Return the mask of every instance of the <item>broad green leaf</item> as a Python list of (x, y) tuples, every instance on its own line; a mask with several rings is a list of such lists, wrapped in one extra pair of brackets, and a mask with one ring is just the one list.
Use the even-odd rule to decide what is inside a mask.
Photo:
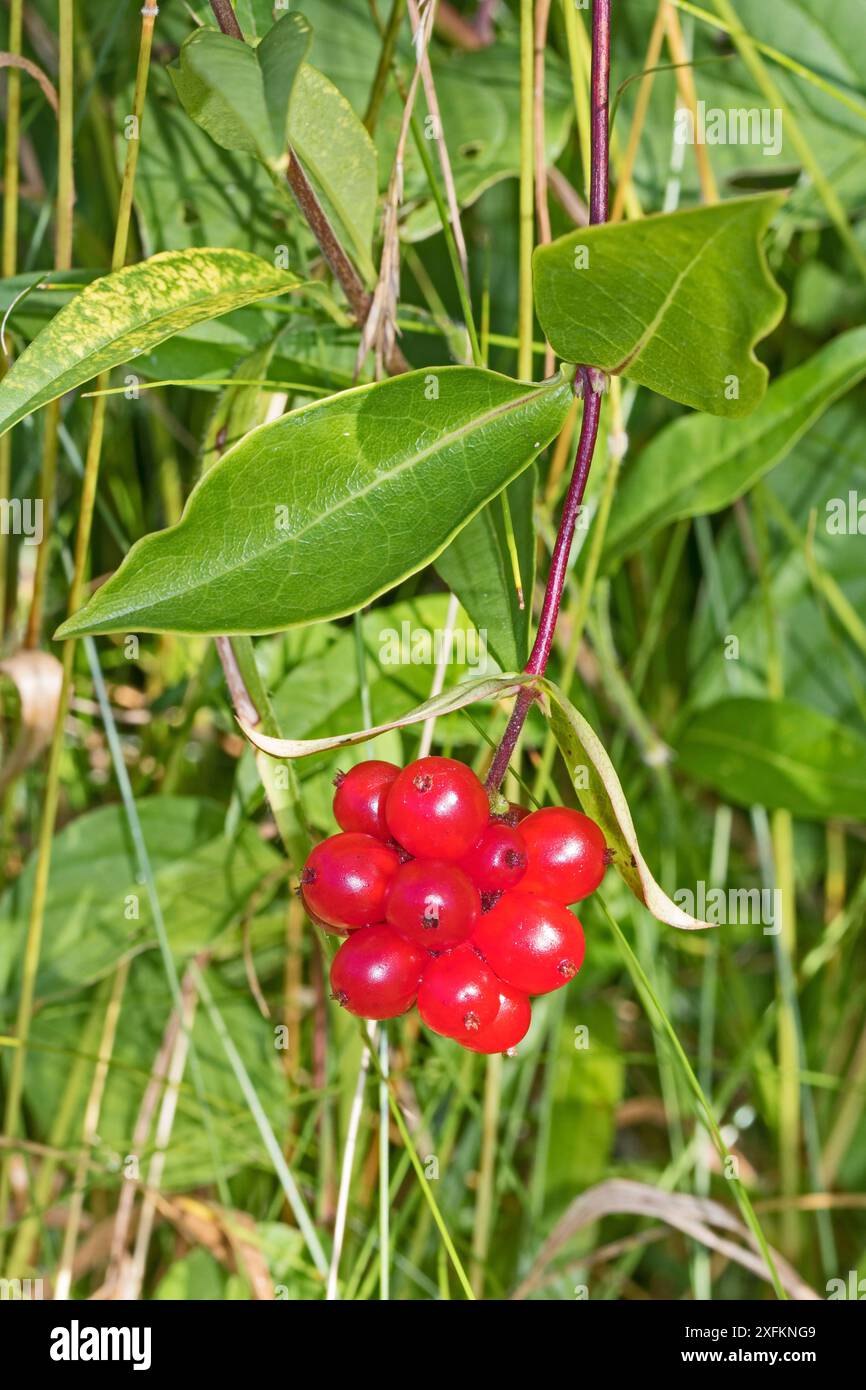
[(163, 253), (95, 280), (63, 308), (19, 357), (0, 384), (0, 434), (43, 405), (113, 367), (131, 360), (181, 330), (267, 296), (281, 294), (301, 284), (297, 277), (249, 253), (227, 249), (200, 249)]
[(289, 136), (292, 147), (313, 183), (341, 238), (364, 276), (372, 282), (376, 273), (371, 254), (378, 198), (376, 149), (363, 125), (344, 96), (321, 72), (305, 62), (300, 68), (293, 88), (289, 114)]
[(794, 701), (751, 698), (729, 698), (702, 710), (686, 726), (676, 744), (678, 767), (734, 804), (748, 806), (759, 803), (771, 808), (783, 808), (802, 818), (866, 819), (866, 741), (835, 720)]
[(534, 469), (527, 469), (506, 491), (520, 569), (524, 602), (521, 608), (514, 576), (501, 497), (493, 500), (457, 536), (436, 562), (437, 570), (470, 615), (503, 669), (521, 669), (527, 659), (531, 595), (533, 591), (536, 547), (533, 515)]
[(310, 26), (299, 13), (284, 14), (255, 48), (207, 27), (194, 30), (183, 44), (177, 60), (168, 70), (184, 110), (221, 148), (255, 155), (272, 169), (284, 164), (287, 156), (288, 113), (293, 84), (311, 40)]
[(760, 405), (747, 420), (721, 420), (702, 415), (690, 415), (679, 419), (656, 435), (627, 471), (618, 490), (607, 533), (605, 559), (615, 563), (648, 541), (660, 528), (682, 518), (718, 511), (738, 498), (787, 453), (818, 418), (837, 398), (866, 376), (866, 329), (860, 327), (838, 337), (800, 366), (773, 381)]
[(462, 525), (524, 468), (561, 428), (573, 393), (568, 373), (534, 387), (476, 368), (448, 367), (431, 372), (414, 372), (305, 406), (255, 430), (219, 460), (193, 491), (179, 525), (138, 541), (115, 575), (62, 627), (63, 634), (137, 629), (217, 633), (266, 632), (354, 611), (436, 558)]
[(659, 921), (676, 928), (690, 930), (706, 928), (709, 924), (686, 913), (670, 899), (654, 878), (641, 853), (629, 806), (617, 774), (601, 741), (581, 714), (552, 682), (544, 680), (538, 683), (549, 697), (551, 727), (582, 807), (603, 830), (613, 865), (634, 894)]
[[(36, 991), (39, 998), (59, 994), (98, 978), (125, 956), (138, 954), (157, 940), (146, 893), (137, 880), (137, 868), (122, 808), (113, 804), (90, 811), (70, 822), (55, 838)], [(242, 909), (259, 882), (280, 863), (275, 851), (262, 841), (251, 824), (229, 843), (223, 832), (224, 813), (216, 803), (195, 798), (158, 796), (142, 799), (138, 805), (172, 947), (183, 957), (209, 944)], [(35, 869), (35, 855), (0, 901), (0, 1003), (10, 1008), (29, 914)]]
[(783, 313), (784, 297), (767, 268), (760, 240), (781, 200), (775, 195), (763, 195), (627, 223), (580, 229), (536, 251), (533, 258), (535, 301), (540, 322), (555, 351), (566, 360), (621, 374), (676, 401), (716, 415), (743, 416), (753, 411), (766, 390), (768, 371), (754, 356), (754, 345), (774, 328)]

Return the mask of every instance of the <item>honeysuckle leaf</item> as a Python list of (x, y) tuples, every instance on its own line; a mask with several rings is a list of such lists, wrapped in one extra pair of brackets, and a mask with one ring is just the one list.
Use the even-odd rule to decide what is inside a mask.
[(288, 141), (288, 115), (293, 83), (311, 42), (311, 27), (298, 13), (284, 13), (255, 48), (232, 37), (205, 27), (194, 30), (182, 45), (176, 62), (167, 69), (181, 103), (189, 116), (223, 148), (255, 155), (265, 163), (276, 165), (286, 160)]
[(551, 727), (583, 810), (602, 827), (614, 866), (626, 884), (657, 920), (680, 929), (691, 930), (708, 928), (711, 924), (686, 913), (670, 899), (654, 878), (641, 852), (630, 809), (617, 774), (601, 741), (581, 714), (552, 682), (541, 680), (540, 685), (549, 698)]
[(849, 818), (861, 821), (866, 817), (866, 739), (834, 719), (795, 701), (729, 697), (701, 710), (685, 727), (675, 745), (680, 769), (718, 792), (729, 802), (747, 807), (759, 803), (769, 808), (782, 808), (807, 819)]
[(768, 270), (760, 240), (781, 200), (774, 194), (727, 201), (716, 205), (619, 224), (580, 229), (534, 251), (533, 266), (535, 300), (539, 319), (552, 346), (563, 359), (620, 374), (665, 396), (711, 414), (736, 417), (750, 414), (764, 394), (769, 373), (754, 355), (754, 345), (775, 327), (784, 311), (784, 297)]
[(781, 459), (833, 402), (866, 376), (866, 328), (856, 328), (831, 341), (801, 365), (776, 379), (753, 414), (746, 420), (715, 419), (704, 415), (686, 415), (658, 433), (625, 473), (610, 517), (604, 554), (607, 562), (613, 564), (643, 545), (663, 527), (679, 519), (714, 512), (730, 505)]
[(61, 634), (137, 630), (231, 633), (270, 632), (354, 611), (433, 560), (467, 521), (522, 470), (562, 427), (573, 394), (568, 371), (534, 386), (474, 367), (445, 367), (350, 390), (294, 411), (254, 430), (217, 462), (192, 492), (180, 524), (137, 542), (115, 575), (61, 628)]
[(55, 316), (24, 351), (0, 383), (0, 435), (41, 406), (104, 372), (139, 356), (175, 333), (260, 299), (284, 293), (302, 284), (298, 277), (250, 253), (228, 249), (196, 248), (163, 252), (91, 282)]

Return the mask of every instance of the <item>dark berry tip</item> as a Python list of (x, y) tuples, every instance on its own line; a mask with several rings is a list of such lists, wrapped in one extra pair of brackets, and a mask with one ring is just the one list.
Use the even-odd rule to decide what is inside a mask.
[(563, 976), (566, 980), (572, 979), (577, 973), (577, 968), (573, 961), (567, 959), (560, 962), (557, 968), (559, 974)]
[(346, 774), (343, 770), (338, 769), (333, 779), (333, 785), (337, 788), (339, 788), (345, 780)]
[(413, 779), (413, 785), (420, 793), (427, 793), (433, 788), (433, 778), (428, 774), (417, 774)]
[(342, 990), (338, 990), (331, 993), (331, 999), (339, 1004), (340, 1006), (345, 1007), (348, 1002), (348, 994)]
[(481, 892), (481, 901), (482, 913), (487, 913), (493, 908), (502, 896), (502, 891)]
[(522, 851), (511, 849), (506, 852), (505, 861), (508, 867), (513, 868), (525, 868), (527, 860), (526, 854)]
[(300, 885), (305, 886), (313, 883), (316, 879), (316, 873), (315, 869), (305, 866), (300, 875)]
[(480, 1021), (477, 1014), (472, 1011), (468, 1011), (464, 1016), (463, 1023), (467, 1031), (472, 1032), (477, 1032), (480, 1028)]

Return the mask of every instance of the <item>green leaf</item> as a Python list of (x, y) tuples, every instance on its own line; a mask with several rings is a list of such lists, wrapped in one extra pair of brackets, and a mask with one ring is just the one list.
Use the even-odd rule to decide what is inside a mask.
[(567, 372), (537, 387), (475, 368), (447, 367), (431, 372), (416, 372), (346, 392), (297, 410), (254, 431), (221, 458), (194, 489), (179, 525), (138, 541), (117, 572), (61, 630), (63, 634), (137, 629), (213, 633), (266, 632), (352, 612), (435, 559), (465, 522), (525, 467), (561, 428), (573, 393)]
[(207, 28), (195, 29), (183, 44), (176, 65), (170, 66), (168, 70), (178, 96), (188, 115), (222, 148), (254, 155), (266, 162), (274, 161), (283, 153), (275, 141), (265, 100), (262, 74), (254, 48), (229, 36)]
[[(57, 995), (97, 979), (124, 957), (139, 953), (155, 944), (156, 935), (146, 895), (137, 879), (137, 868), (122, 808), (111, 805), (92, 810), (70, 822), (55, 838), (36, 991), (39, 998)], [(173, 950), (183, 957), (211, 943), (244, 906), (261, 879), (279, 865), (279, 858), (249, 824), (231, 843), (223, 834), (224, 812), (216, 803), (196, 798), (157, 796), (141, 800), (138, 805)], [(10, 1008), (28, 920), (36, 865), (34, 855), (0, 901), (0, 1004)]]
[(378, 198), (376, 149), (363, 125), (344, 96), (321, 72), (305, 62), (301, 67), (294, 85), (289, 113), (289, 134), (291, 145), (312, 181), (337, 231), (365, 278), (372, 282), (376, 274), (371, 254)]
[(787, 809), (796, 816), (818, 819), (848, 817), (860, 820), (866, 819), (866, 741), (833, 719), (794, 701), (730, 697), (702, 710), (687, 725), (677, 743), (679, 768), (703, 784), (711, 787), (735, 805), (749, 806), (759, 803), (767, 807)]
[(800, 366), (778, 378), (770, 386), (763, 401), (747, 420), (720, 420), (701, 415), (684, 416), (657, 434), (627, 471), (620, 486), (608, 528), (604, 559), (613, 564), (633, 552), (664, 526), (682, 518), (718, 511), (735, 501), (792, 449), (798, 440), (836, 399), (866, 376), (866, 329), (860, 327), (838, 337)]
[(504, 670), (522, 669), (528, 654), (529, 622), (529, 598), (533, 590), (535, 559), (535, 536), (533, 519), (534, 469), (527, 469), (503, 494), (508, 500), (521, 575), (524, 603), (521, 609), (514, 578), (501, 497), (493, 500), (460, 532), (436, 562), (436, 569), (458, 598), (480, 632), (484, 633), (488, 647)]
[(284, 163), (287, 156), (289, 107), (294, 81), (311, 42), (310, 26), (300, 14), (292, 13), (281, 16), (256, 48), (208, 28), (195, 29), (182, 45), (177, 61), (168, 70), (178, 96), (187, 114), (223, 148), (253, 155), (271, 167)]
[(613, 865), (633, 893), (659, 921), (677, 928), (689, 930), (706, 928), (709, 924), (686, 913), (670, 899), (654, 878), (641, 853), (629, 806), (616, 772), (602, 743), (589, 724), (554, 683), (545, 680), (537, 682), (550, 698), (550, 724), (583, 810), (603, 829)]
[(564, 359), (621, 374), (672, 399), (715, 415), (742, 416), (754, 409), (765, 392), (768, 372), (754, 355), (753, 346), (776, 326), (783, 312), (785, 298), (768, 271), (760, 240), (780, 202), (778, 195), (765, 195), (621, 224), (580, 229), (534, 252), (533, 263), (535, 298), (539, 321), (556, 352)]
[(18, 359), (0, 384), (0, 435), (41, 406), (115, 366), (127, 362), (179, 331), (257, 300), (295, 288), (301, 283), (297, 277), (248, 252), (205, 248), (160, 253), (144, 261), (95, 280), (58, 313)]

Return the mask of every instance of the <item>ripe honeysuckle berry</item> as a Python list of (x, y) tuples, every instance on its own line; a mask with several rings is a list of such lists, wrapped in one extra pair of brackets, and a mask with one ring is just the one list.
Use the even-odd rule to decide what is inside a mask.
[(499, 981), (469, 944), (464, 944), (431, 960), (425, 969), (418, 993), (418, 1009), (423, 1021), (432, 1031), (459, 1041), (476, 1034), (495, 1020), (499, 1007)]
[(542, 900), (524, 891), (522, 884), (519, 889), (504, 895), (490, 912), (480, 918), (471, 943), (498, 977), (515, 988), (532, 995), (550, 992), (564, 985), (578, 973), (584, 957), (584, 936), (579, 920), (561, 904)]
[(415, 859), (399, 867), (392, 880), (386, 900), (385, 917), (391, 925), (416, 944), (430, 950), (444, 950), (455, 946), (470, 936), (481, 910), (480, 896), (477, 889), (461, 869), (448, 861)]
[(596, 890), (604, 877), (608, 859), (604, 835), (596, 823), (581, 812), (563, 807), (548, 807), (531, 813), (520, 825), (528, 856), (527, 870), (520, 886), (522, 892), (533, 893), (542, 898), (566, 905), (576, 903)]
[(373, 836), (355, 833), (341, 833), (328, 838), (313, 849), (300, 875), (300, 885), (303, 898), (310, 911), (319, 921), (332, 927), (353, 929), (383, 920), (386, 894), (399, 863), (397, 854)]
[(499, 1006), (497, 1014), (491, 1023), (480, 1028), (476, 1033), (460, 1039), (462, 1046), (475, 1052), (489, 1054), (506, 1052), (514, 1048), (525, 1037), (531, 1022), (531, 1007), (528, 995), (499, 980)]
[(388, 791), (399, 772), (399, 768), (390, 762), (379, 760), (369, 760), (353, 767), (347, 772), (338, 772), (334, 780), (336, 789), (333, 804), (335, 818), (343, 831), (369, 834), (387, 842), (389, 835), (384, 810)]
[(423, 969), (429, 958), (425, 952), (381, 922), (365, 927), (352, 933), (340, 947), (331, 965), (330, 978), (333, 999), (350, 1012), (362, 1018), (379, 1020), (397, 1017), (410, 1008), (416, 996)]
[(391, 835), (413, 856), (458, 861), (478, 840), (489, 819), (489, 804), (486, 790), (470, 768), (451, 758), (430, 756), (415, 761), (402, 770), (390, 788), (386, 804), (386, 818)]
[(519, 831), (503, 823), (489, 823), (479, 840), (459, 862), (462, 869), (471, 879), (482, 894), (492, 894), (504, 892), (517, 886), (524, 874), (527, 866), (527, 854), (525, 845)]

